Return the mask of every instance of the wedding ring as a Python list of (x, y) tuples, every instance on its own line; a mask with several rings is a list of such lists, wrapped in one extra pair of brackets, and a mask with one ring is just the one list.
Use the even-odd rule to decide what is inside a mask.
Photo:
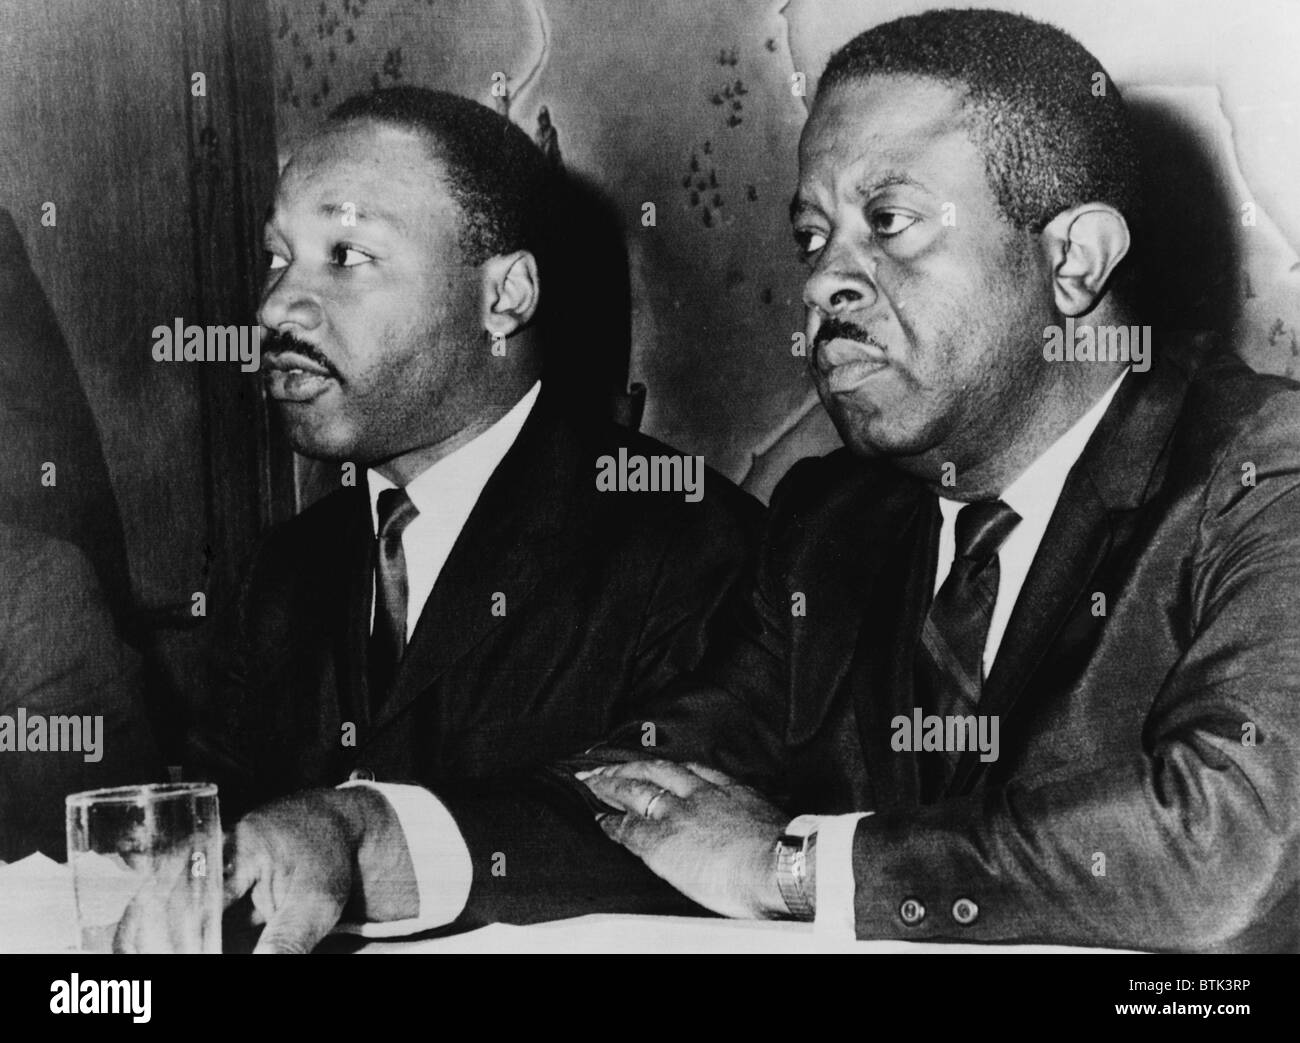
[(650, 819), (654, 808), (658, 802), (669, 790), (661, 787), (648, 802), (642, 814), (645, 819)]

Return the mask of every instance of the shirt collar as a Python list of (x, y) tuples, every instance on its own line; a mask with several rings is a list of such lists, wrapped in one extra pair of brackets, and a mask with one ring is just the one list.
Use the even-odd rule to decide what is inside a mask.
[[(1025, 521), (1038, 518), (1044, 525), (1054, 510), (1069, 472), (1079, 458), (1129, 370), (1126, 368), (1097, 401), (1065, 432), (1002, 491), (1001, 499)], [(946, 520), (964, 506), (964, 502), (940, 497), (940, 507)]]
[[(407, 494), (419, 512), (426, 515), (435, 510), (446, 489), (472, 490), (475, 499), (517, 438), (539, 395), (541, 382), (537, 381), (513, 407), (491, 426), (475, 438), (438, 460), (405, 485)], [(395, 488), (396, 484), (369, 468), (367, 474), (373, 528), (378, 529), (378, 495), (385, 490)]]
[(1004, 490), (1001, 499), (1024, 519), (1037, 513), (1049, 518), (1054, 510), (1062, 489), (1070, 471), (1078, 460), (1127, 373), (1127, 368), (1086, 412)]

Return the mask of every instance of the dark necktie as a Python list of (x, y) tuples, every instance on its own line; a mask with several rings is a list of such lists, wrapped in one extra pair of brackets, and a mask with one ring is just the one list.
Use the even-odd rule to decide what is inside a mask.
[(979, 701), (983, 682), (983, 655), (1000, 578), (998, 548), (1021, 519), (1017, 513), (1000, 500), (970, 503), (959, 509), (955, 524), (956, 553), (952, 568), (933, 600), (923, 628), (916, 666), (918, 705), (939, 717), (974, 714)]
[(376, 542), (374, 620), (368, 651), (368, 667), (371, 707), (378, 707), (387, 695), (406, 646), (408, 587), (406, 564), (402, 541), (403, 530), (419, 513), (403, 488), (383, 490), (377, 498), (378, 534)]

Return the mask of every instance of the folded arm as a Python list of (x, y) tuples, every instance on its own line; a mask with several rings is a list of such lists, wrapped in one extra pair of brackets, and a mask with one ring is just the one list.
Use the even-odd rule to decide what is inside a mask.
[[(1188, 637), (1183, 654), (1151, 698), (1139, 752), (1066, 765), (1052, 774), (1018, 778), (999, 788), (905, 812), (879, 814), (858, 823), (854, 851), (857, 932), (860, 937), (951, 937), (972, 941), (1035, 940), (1165, 950), (1211, 948), (1258, 926), (1297, 885), (1300, 824), (1300, 620), (1300, 471), (1295, 462), (1295, 424), (1264, 423), (1258, 425), (1272, 435), (1225, 451), (1209, 481), (1188, 566)], [(899, 909), (911, 897), (930, 911), (919, 923), (905, 924)], [(974, 922), (958, 924), (952, 908), (963, 897), (978, 909)], [(1240, 463), (1248, 459), (1259, 469), (1257, 486), (1242, 486)]]

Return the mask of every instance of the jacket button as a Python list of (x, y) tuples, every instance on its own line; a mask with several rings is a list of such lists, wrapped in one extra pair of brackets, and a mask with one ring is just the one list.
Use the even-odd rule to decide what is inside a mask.
[(907, 926), (915, 926), (923, 920), (926, 914), (926, 909), (919, 899), (910, 898), (903, 901), (899, 909), (900, 917)]
[(370, 782), (374, 781), (376, 776), (372, 770), (365, 768), (359, 768), (353, 770), (349, 775), (349, 781), (357, 781)]
[(968, 898), (958, 898), (952, 906), (952, 917), (960, 925), (967, 926), (973, 923), (979, 915), (979, 908), (977, 904)]

